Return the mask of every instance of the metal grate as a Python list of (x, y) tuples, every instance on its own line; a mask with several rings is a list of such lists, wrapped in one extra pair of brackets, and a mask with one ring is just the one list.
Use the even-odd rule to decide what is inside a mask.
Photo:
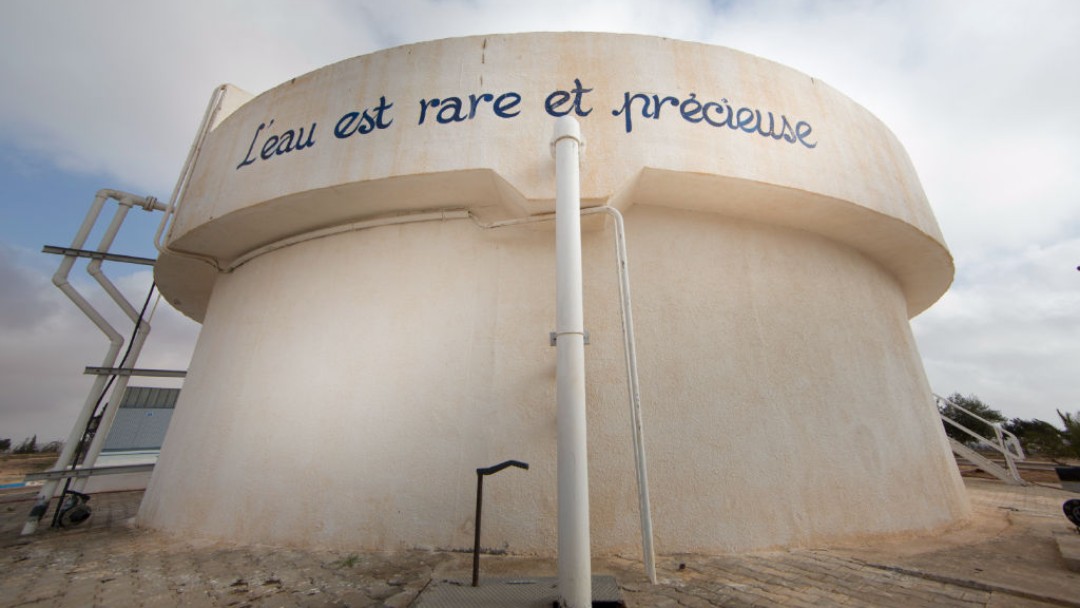
[[(557, 578), (541, 578), (520, 577), (516, 578), (482, 579), (479, 587), (471, 587), (469, 581), (447, 580), (433, 581), (423, 592), (414, 604), (415, 608), (551, 608), (558, 601)], [(613, 576), (594, 576), (592, 580), (593, 606), (614, 607), (624, 607), (616, 580)]]

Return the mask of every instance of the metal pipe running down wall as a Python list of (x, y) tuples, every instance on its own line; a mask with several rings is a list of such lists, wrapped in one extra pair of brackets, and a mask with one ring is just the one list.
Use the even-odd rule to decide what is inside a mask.
[(561, 604), (567, 608), (586, 608), (592, 605), (591, 537), (590, 532), (587, 433), (580, 208), (580, 150), (582, 142), (579, 123), (571, 117), (561, 117), (556, 121), (553, 142), (556, 170), (556, 332), (557, 470), (558, 534), (557, 545), (558, 593)]
[(632, 428), (632, 435), (635, 457), (642, 539), (643, 559), (647, 576), (652, 584), (657, 583), (646, 457), (644, 446), (644, 434), (641, 407), (641, 399), (632, 312), (624, 220), (620, 212), (613, 207), (604, 206), (582, 210), (582, 215), (604, 212), (611, 216), (615, 223), (615, 250), (618, 267), (622, 324), (624, 337), (624, 350), (627, 372)]
[[(114, 199), (121, 205), (123, 212), (119, 212), (111, 224), (102, 243), (111, 246), (112, 239), (126, 215), (126, 209), (136, 204), (149, 211), (166, 208), (151, 197), (144, 197), (116, 190), (102, 189), (96, 193), (94, 200), (72, 242), (69, 250), (81, 250), (95, 225), (107, 200)], [(113, 367), (123, 345), (124, 338), (69, 282), (68, 277), (79, 256), (75, 253), (65, 254), (52, 281), (106, 336), (110, 343), (101, 367)], [(60, 454), (50, 471), (61, 471), (71, 466), (84, 431), (95, 411), (108, 380), (107, 376), (97, 376)], [(47, 481), (42, 487), (28, 516), (21, 533), (27, 535), (35, 532), (40, 519), (48, 509), (48, 505), (56, 491), (58, 481)], [(99, 246), (99, 252), (107, 254), (107, 246), (103, 250)], [(94, 260), (99, 267), (100, 260)]]

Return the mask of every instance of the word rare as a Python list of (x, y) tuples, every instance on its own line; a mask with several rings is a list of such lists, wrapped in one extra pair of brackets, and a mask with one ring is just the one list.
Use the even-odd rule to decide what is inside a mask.
[(688, 97), (682, 100), (672, 96), (664, 96), (625, 92), (622, 107), (611, 111), (613, 116), (624, 116), (626, 133), (633, 131), (634, 103), (640, 101), (640, 114), (642, 118), (658, 120), (665, 105), (671, 105), (681, 118), (691, 123), (705, 123), (713, 127), (727, 127), (732, 130), (754, 133), (793, 144), (797, 142), (810, 149), (816, 148), (817, 143), (808, 141), (813, 129), (808, 122), (798, 120), (793, 127), (787, 116), (780, 115), (778, 120), (771, 111), (763, 114), (761, 110), (745, 107), (733, 108), (725, 97), (720, 102), (710, 101), (703, 103), (697, 99), (696, 93), (690, 93)]
[(420, 112), (418, 125), (424, 124), (428, 114), (428, 110), (432, 108), (439, 108), (435, 114), (435, 120), (441, 124), (471, 120), (475, 118), (479, 110), (484, 103), (491, 103), (491, 113), (501, 118), (511, 118), (520, 114), (520, 110), (514, 111), (522, 99), (521, 95), (515, 92), (507, 92), (495, 97), (492, 93), (472, 94), (468, 96), (467, 111), (466, 105), (460, 97), (454, 96), (442, 98), (420, 99)]

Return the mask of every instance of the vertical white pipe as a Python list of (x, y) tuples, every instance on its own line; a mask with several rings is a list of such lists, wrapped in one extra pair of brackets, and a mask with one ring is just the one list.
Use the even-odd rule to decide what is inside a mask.
[(579, 123), (567, 115), (556, 120), (553, 142), (556, 170), (556, 325), (557, 371), (558, 590), (562, 606), (569, 608), (588, 608), (592, 606), (586, 416), (582, 270), (581, 253), (579, 156), (582, 141)]
[(584, 214), (591, 211), (608, 213), (614, 220), (615, 228), (615, 251), (618, 268), (620, 299), (624, 340), (624, 350), (630, 400), (632, 435), (636, 468), (642, 541), (643, 561), (648, 579), (653, 585), (657, 583), (650, 502), (649, 495), (646, 459), (643, 434), (643, 421), (641, 411), (641, 399), (633, 324), (624, 220), (621, 213), (613, 207), (604, 206), (590, 209), (582, 212)]

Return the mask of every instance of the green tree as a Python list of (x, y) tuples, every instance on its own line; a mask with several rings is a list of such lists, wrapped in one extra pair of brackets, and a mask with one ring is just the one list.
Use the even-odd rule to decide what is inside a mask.
[(1064, 440), (1067, 445), (1065, 455), (1074, 458), (1080, 458), (1080, 411), (1075, 414), (1063, 413), (1059, 410), (1057, 412), (1065, 428), (1062, 434)]
[(62, 450), (63, 446), (63, 442), (58, 440), (54, 440), (44, 445), (39, 448), (38, 452), (44, 454), (58, 454)]
[(11, 447), (11, 440), (7, 438), (3, 438), (5, 439), (0, 439), (0, 452), (4, 452), (8, 451)]
[[(984, 437), (991, 438), (995, 436), (993, 428), (989, 425), (975, 418), (953, 405), (959, 406), (990, 422), (1005, 422), (1006, 418), (999, 412), (972, 395), (966, 397), (958, 393), (954, 393), (947, 398), (948, 403), (940, 407), (941, 415), (967, 428)], [(943, 423), (949, 437), (965, 444), (974, 444), (978, 441), (970, 435), (948, 423)]]
[(14, 454), (32, 454), (37, 452), (37, 438), (35, 434), (32, 438), (24, 439), (13, 451)]

